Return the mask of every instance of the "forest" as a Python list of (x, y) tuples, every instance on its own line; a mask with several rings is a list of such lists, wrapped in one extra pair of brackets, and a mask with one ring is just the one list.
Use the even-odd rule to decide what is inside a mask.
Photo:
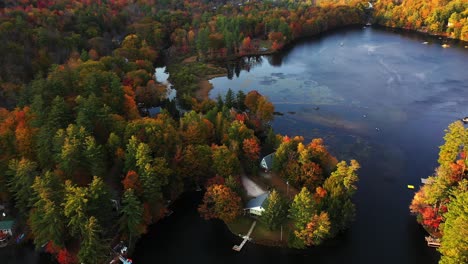
[(461, 121), (458, 121), (449, 125), (444, 138), (445, 143), (440, 148), (439, 157), (438, 161), (439, 165), (432, 176), (428, 177), (426, 182), (415, 195), (410, 206), (411, 212), (417, 216), (417, 220), (426, 230), (432, 237), (440, 239), (440, 248), (438, 249), (442, 256), (440, 263), (466, 263), (468, 260), (468, 231), (466, 227), (468, 220), (468, 186), (467, 173), (468, 161), (467, 157), (468, 143), (468, 129), (466, 129)]
[[(274, 106), (266, 97), (255, 91), (234, 93), (230, 91), (216, 100), (196, 96), (199, 81), (212, 74), (224, 73), (223, 69), (214, 67), (209, 63), (244, 56), (275, 52), (299, 39), (344, 26), (365, 23), (367, 1), (247, 1), (240, 3), (230, 1), (156, 0), (5, 0), (0, 3), (0, 175), (0, 202), (10, 205), (18, 227), (28, 230), (26, 240), (32, 241), (38, 250), (49, 252), (61, 263), (101, 263), (107, 260), (105, 254), (116, 241), (125, 240), (131, 249), (150, 224), (157, 222), (167, 214), (168, 201), (176, 199), (182, 193), (202, 186), (206, 190), (204, 201), (198, 209), (204, 218), (218, 218), (228, 222), (238, 217), (245, 199), (239, 180), (240, 173), (256, 174), (261, 156), (276, 150), (274, 172), (300, 191), (292, 200), (285, 199), (284, 194), (274, 191), (264, 221), (272, 230), (285, 221), (286, 213), (292, 216), (289, 246), (299, 248), (315, 245), (345, 230), (353, 218), (355, 209), (351, 199), (356, 190), (358, 162), (338, 162), (328, 151), (322, 139), (315, 139), (306, 144), (301, 136), (290, 137), (275, 134), (269, 125), (273, 118)], [(177, 94), (176, 100), (168, 100), (166, 88), (154, 77), (154, 65), (166, 63)], [(378, 16), (380, 23), (391, 26), (394, 15)], [(150, 118), (147, 113), (148, 108), (162, 106), (162, 112)], [(439, 17), (441, 31), (452, 17)], [(466, 15), (461, 11), (452, 21), (462, 21)], [(396, 2), (387, 12), (399, 10)], [(384, 9), (377, 4), (376, 13), (381, 14)], [(428, 15), (438, 8), (427, 8)], [(442, 9), (451, 6), (440, 3)], [(196, 61), (182, 62), (195, 57)]]
[(407, 0), (402, 1), (388, 0), (378, 0), (375, 5), (376, 12), (374, 18), (377, 23), (388, 27), (401, 28), (413, 30), (417, 30), (422, 32), (446, 36), (452, 38), (468, 41), (468, 2), (464, 0), (435, 0), (429, 1)]
[[(165, 216), (169, 202), (175, 200), (181, 193), (202, 187), (206, 190), (205, 199), (210, 201), (200, 205), (200, 214), (206, 218), (219, 218), (227, 222), (238, 216), (245, 200), (239, 178), (240, 173), (257, 174), (261, 155), (279, 149), (275, 171), (302, 191), (291, 202), (294, 230), (291, 234), (291, 246), (301, 247), (316, 245), (346, 229), (354, 214), (351, 197), (355, 190), (357, 162), (338, 162), (327, 151), (321, 138), (305, 144), (302, 138), (275, 135), (270, 126), (275, 108), (267, 98), (255, 91), (234, 93), (230, 91), (216, 100), (196, 97), (197, 82), (207, 75), (225, 73), (223, 69), (211, 66), (208, 62), (258, 53), (261, 47), (272, 53), (297, 39), (342, 26), (361, 23), (365, 5), (358, 1), (342, 4), (317, 5), (308, 1), (235, 3), (228, 1), (135, 1), (7, 0), (0, 4), (0, 134), (0, 200), (10, 208), (8, 214), (15, 217), (17, 229), (27, 235), (25, 241), (32, 241), (37, 249), (46, 251), (55, 257), (59, 263), (102, 263), (109, 260), (107, 254), (116, 241), (124, 240), (131, 252), (138, 238), (147, 231), (147, 227)], [(177, 93), (177, 100), (168, 100), (166, 88), (154, 77), (154, 66), (166, 62)], [(162, 112), (150, 118), (147, 110), (152, 107), (162, 107)], [(197, 61), (181, 62), (195, 55)], [(272, 219), (272, 228), (282, 220)], [(227, 212), (216, 209), (221, 205)]]

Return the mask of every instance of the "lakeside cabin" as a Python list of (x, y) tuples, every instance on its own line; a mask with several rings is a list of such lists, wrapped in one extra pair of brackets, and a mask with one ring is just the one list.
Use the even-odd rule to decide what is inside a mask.
[(252, 215), (261, 216), (262, 214), (265, 210), (263, 206), (265, 205), (265, 201), (266, 202), (269, 195), (269, 193), (268, 192), (254, 198), (249, 201), (244, 209), (244, 212), (246, 212)]
[(261, 167), (262, 168), (267, 172), (272, 169), (274, 156), (275, 152), (272, 153), (262, 158), (260, 165)]

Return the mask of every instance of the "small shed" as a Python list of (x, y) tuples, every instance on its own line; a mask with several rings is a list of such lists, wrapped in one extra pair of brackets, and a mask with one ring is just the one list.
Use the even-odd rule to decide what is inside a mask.
[(262, 158), (260, 165), (265, 171), (268, 171), (272, 169), (274, 156), (275, 153), (274, 152)]
[(265, 210), (263, 207), (269, 195), (269, 193), (268, 192), (254, 198), (249, 201), (244, 209), (244, 211), (254, 215), (261, 216), (262, 214)]
[(0, 221), (0, 232), (8, 234), (11, 236), (13, 235), (13, 229), (14, 221), (12, 220), (6, 220), (4, 221)]

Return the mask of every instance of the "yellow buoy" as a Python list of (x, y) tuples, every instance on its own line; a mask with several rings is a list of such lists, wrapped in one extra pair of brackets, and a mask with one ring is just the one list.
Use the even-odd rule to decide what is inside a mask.
[(407, 185), (407, 188), (410, 189), (414, 189), (414, 185)]

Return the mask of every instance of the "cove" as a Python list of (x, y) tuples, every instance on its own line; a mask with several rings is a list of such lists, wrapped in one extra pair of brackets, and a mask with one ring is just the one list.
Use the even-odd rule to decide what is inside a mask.
[(151, 227), (148, 234), (140, 240), (133, 258), (137, 263), (190, 263), (436, 263), (440, 257), (435, 250), (427, 247), (424, 239), (425, 233), (407, 209), (415, 192), (406, 188), (407, 184), (420, 185), (420, 179), (431, 174), (437, 164), (438, 147), (443, 143), (443, 130), (452, 122), (468, 114), (468, 78), (466, 74), (468, 51), (454, 44), (448, 49), (441, 48), (442, 40), (409, 33), (400, 34), (372, 28), (350, 28), (298, 43), (290, 49), (278, 54), (254, 58), (244, 58), (240, 61), (225, 64), (231, 75), (210, 80), (214, 87), (210, 94), (212, 98), (225, 93), (227, 89), (248, 91), (254, 89), (267, 96), (274, 103), (276, 110), (284, 115), (276, 116), (272, 124), (275, 132), (291, 136), (302, 135), (308, 140), (322, 136), (332, 153), (340, 159), (357, 159), (361, 164), (359, 188), (355, 198), (357, 209), (356, 220), (347, 232), (319, 247), (303, 250), (272, 248), (250, 243), (239, 253), (232, 250), (232, 246), (239, 243), (241, 239), (231, 233), (221, 221), (205, 221), (199, 217), (196, 208), (201, 199), (201, 193), (186, 193), (172, 207), (174, 214)]

